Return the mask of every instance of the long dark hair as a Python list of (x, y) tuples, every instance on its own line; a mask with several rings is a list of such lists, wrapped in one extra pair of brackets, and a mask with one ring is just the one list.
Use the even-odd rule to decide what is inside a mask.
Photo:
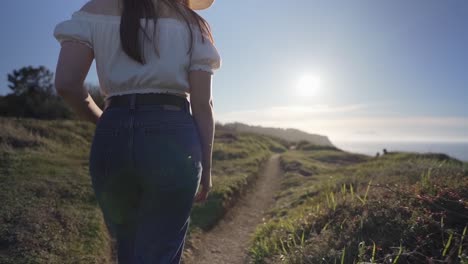
[[(140, 21), (141, 18), (145, 18), (146, 22), (143, 32), (148, 39), (155, 39), (149, 37), (146, 32), (146, 27), (149, 19), (154, 19), (154, 29), (153, 36), (155, 36), (157, 21), (161, 14), (161, 4), (165, 4), (172, 11), (181, 16), (187, 25), (190, 32), (190, 46), (188, 52), (189, 55), (192, 51), (193, 41), (193, 31), (190, 25), (195, 21), (202, 35), (202, 41), (205, 41), (207, 35), (210, 41), (213, 42), (213, 38), (211, 34), (211, 30), (209, 24), (199, 15), (196, 12), (189, 8), (188, 2), (189, 0), (156, 0), (155, 4), (153, 0), (123, 0), (123, 9), (121, 17), (120, 32), (121, 43), (123, 50), (129, 57), (142, 64), (146, 64), (145, 60), (141, 53), (139, 38), (139, 31), (141, 27)], [(159, 57), (159, 49), (155, 46), (156, 53)], [(153, 44), (157, 43), (153, 40)]]

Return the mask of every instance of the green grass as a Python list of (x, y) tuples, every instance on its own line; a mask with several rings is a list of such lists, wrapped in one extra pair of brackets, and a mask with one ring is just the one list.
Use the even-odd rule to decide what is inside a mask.
[(442, 154), (394, 153), (375, 158), (344, 152), (339, 150), (315, 149), (310, 146), (309, 150), (299, 149), (282, 154), (281, 163), (286, 173), (282, 183), (282, 190), (277, 196), (277, 201), (274, 208), (268, 212), (269, 218), (257, 228), (251, 242), (250, 253), (256, 263), (354, 263), (362, 262), (385, 263), (426, 263), (430, 258), (447, 263), (467, 263), (468, 242), (465, 236), (468, 219), (468, 164)]
[(0, 118), (0, 147), (0, 198), (2, 205), (0, 209), (0, 263), (63, 263), (67, 262), (104, 263), (109, 262), (108, 242), (100, 212), (96, 205), (87, 171), (87, 150), (92, 130), (92, 126), (66, 121), (39, 121), (31, 119), (19, 120)]
[[(92, 189), (88, 169), (89, 149), (95, 126), (84, 121), (19, 119), (11, 118), (0, 118), (0, 214), (0, 263), (111, 263), (111, 243)], [(213, 188), (208, 201), (203, 205), (196, 204), (193, 211), (188, 241), (192, 232), (201, 232), (208, 229), (220, 219), (246, 187), (255, 177), (261, 164), (274, 152), (284, 151), (285, 147), (272, 138), (247, 133), (235, 134), (216, 131), (214, 148), (213, 169)]]

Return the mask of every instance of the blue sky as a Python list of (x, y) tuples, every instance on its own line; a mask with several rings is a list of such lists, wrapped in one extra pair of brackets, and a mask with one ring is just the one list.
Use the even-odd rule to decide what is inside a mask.
[[(386, 1), (364, 0), (357, 1), (309, 0), (282, 1), (278, 0), (217, 0), (210, 10), (200, 12), (211, 24), (218, 49), (222, 57), (222, 68), (215, 73), (213, 84), (215, 119), (222, 122), (239, 121), (254, 125), (298, 128), (309, 132), (327, 135), (334, 141), (468, 141), (468, 37), (468, 1), (460, 0), (391, 0)], [(7, 76), (12, 70), (29, 65), (45, 65), (54, 72), (60, 46), (51, 33), (57, 23), (68, 18), (86, 2), (49, 0), (45, 2), (30, 0), (5, 1), (0, 12), (0, 30), (3, 36), (0, 56), (0, 94), (8, 93)], [(98, 84), (94, 63), (86, 81)]]

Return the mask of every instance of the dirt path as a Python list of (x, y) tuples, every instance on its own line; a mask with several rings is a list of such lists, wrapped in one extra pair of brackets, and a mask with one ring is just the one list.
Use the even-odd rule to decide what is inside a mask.
[(249, 187), (244, 196), (240, 198), (236, 205), (227, 212), (225, 216), (211, 231), (206, 233), (201, 239), (201, 248), (194, 252), (194, 259), (186, 263), (209, 264), (221, 264), (225, 263), (234, 264), (249, 263), (247, 250), (249, 240), (254, 231), (256, 226), (261, 223), (265, 212), (274, 203), (274, 195), (279, 188), (280, 178), (282, 174), (279, 164), (279, 158), (280, 154), (273, 154), (271, 158), (268, 160), (254, 185)]

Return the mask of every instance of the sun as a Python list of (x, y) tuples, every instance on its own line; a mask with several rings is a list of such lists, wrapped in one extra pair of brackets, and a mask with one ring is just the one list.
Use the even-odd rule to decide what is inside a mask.
[(308, 74), (309, 75), (304, 75), (299, 79), (296, 87), (296, 91), (299, 96), (315, 96), (320, 89), (321, 89), (322, 83), (320, 76), (316, 75)]

